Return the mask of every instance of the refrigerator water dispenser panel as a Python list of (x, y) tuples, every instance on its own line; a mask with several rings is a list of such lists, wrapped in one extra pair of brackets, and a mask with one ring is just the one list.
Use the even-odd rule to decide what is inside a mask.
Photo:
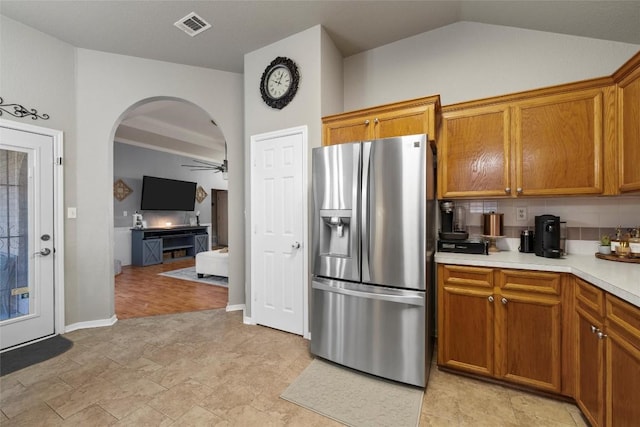
[(350, 224), (351, 222), (351, 210), (321, 210), (320, 215), (324, 225), (321, 229), (320, 234), (320, 256), (345, 257), (351, 257), (351, 251), (350, 240), (351, 230)]

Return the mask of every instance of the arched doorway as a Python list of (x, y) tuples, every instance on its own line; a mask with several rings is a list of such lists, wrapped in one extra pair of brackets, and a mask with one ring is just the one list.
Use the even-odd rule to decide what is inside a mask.
[[(185, 227), (197, 225), (207, 226), (209, 247), (217, 244), (217, 227), (211, 216), (212, 195), (216, 191), (228, 191), (228, 182), (219, 167), (198, 167), (205, 165), (227, 165), (224, 135), (213, 119), (200, 107), (183, 99), (171, 98), (153, 98), (143, 100), (128, 108), (121, 116), (116, 127), (113, 145), (114, 219), (114, 257), (116, 273), (114, 292), (116, 317), (125, 318), (225, 307), (228, 301), (227, 289), (222, 292), (209, 285), (194, 281), (182, 274), (195, 274), (193, 253), (188, 249), (175, 246), (175, 250), (164, 250), (159, 263), (153, 260), (152, 265), (135, 266), (135, 253), (131, 254), (131, 231), (138, 213), (142, 214), (143, 228), (152, 230), (161, 229), (181, 230)], [(141, 211), (142, 178), (146, 176), (197, 183), (198, 191), (193, 211)], [(179, 279), (165, 276), (175, 271)]]

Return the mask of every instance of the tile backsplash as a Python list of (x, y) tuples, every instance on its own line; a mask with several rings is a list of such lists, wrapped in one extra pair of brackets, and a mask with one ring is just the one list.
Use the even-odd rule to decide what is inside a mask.
[[(471, 234), (482, 234), (482, 214), (493, 211), (504, 214), (504, 232), (506, 237), (519, 237), (520, 231), (527, 228), (534, 229), (534, 218), (539, 215), (550, 214), (558, 216), (567, 223), (569, 240), (598, 240), (602, 234), (614, 235), (616, 226), (622, 226), (623, 230), (640, 226), (640, 195), (636, 196), (602, 197), (568, 197), (529, 199), (469, 200), (455, 201), (456, 206), (464, 206), (466, 210), (466, 218), (468, 229)], [(524, 208), (526, 215), (526, 221), (517, 217), (518, 208)]]

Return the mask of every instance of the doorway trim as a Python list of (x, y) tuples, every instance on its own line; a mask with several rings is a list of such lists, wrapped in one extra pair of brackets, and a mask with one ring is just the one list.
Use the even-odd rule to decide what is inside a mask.
[[(63, 131), (23, 123), (11, 120), (0, 119), (0, 126), (18, 131), (27, 132), (43, 135), (52, 138), (53, 150), (53, 154), (55, 165), (53, 172), (53, 184), (54, 192), (53, 196), (54, 234), (55, 238), (54, 245), (54, 334), (60, 334), (65, 332), (64, 261), (64, 185), (63, 152)], [(23, 344), (24, 345), (33, 343), (50, 337), (49, 336)], [(21, 347), (23, 345), (19, 345), (13, 348)]]
[[(258, 134), (250, 136), (250, 168), (251, 174), (249, 179), (252, 184), (254, 181), (253, 168), (256, 158), (256, 145), (261, 141), (294, 135), (301, 135), (303, 145), (302, 150), (303, 210), (303, 243), (301, 249), (303, 253), (303, 277), (305, 281), (303, 288), (303, 337), (310, 340), (309, 317), (310, 308), (309, 303), (309, 234), (308, 230), (309, 226), (308, 222), (309, 208), (308, 187), (309, 183), (308, 170), (308, 127), (304, 125), (296, 127), (288, 128), (265, 133)], [(255, 324), (255, 317), (253, 313), (256, 290), (255, 281), (253, 275), (253, 267), (251, 267), (250, 291), (251, 295), (246, 300), (251, 301), (251, 317), (245, 318), (244, 322), (250, 324)], [(251, 207), (250, 230), (255, 222), (254, 215), (258, 215), (253, 206)], [(249, 260), (251, 260), (251, 256), (253, 249), (253, 242), (250, 243)], [(254, 189), (252, 185), (251, 192), (251, 201), (253, 198), (253, 193)], [(251, 237), (253, 237), (253, 230), (251, 230)]]

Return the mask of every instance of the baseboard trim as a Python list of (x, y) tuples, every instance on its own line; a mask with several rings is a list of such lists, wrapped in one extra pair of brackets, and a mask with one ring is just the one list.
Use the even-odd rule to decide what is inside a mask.
[(116, 315), (113, 315), (110, 319), (105, 319), (95, 320), (83, 322), (79, 322), (68, 325), (66, 325), (64, 329), (64, 333), (72, 332), (73, 331), (83, 329), (101, 327), (106, 327), (114, 325), (118, 320)]
[(244, 311), (245, 309), (245, 304), (237, 304), (235, 305), (228, 305), (226, 306), (226, 310), (227, 312), (236, 311)]

